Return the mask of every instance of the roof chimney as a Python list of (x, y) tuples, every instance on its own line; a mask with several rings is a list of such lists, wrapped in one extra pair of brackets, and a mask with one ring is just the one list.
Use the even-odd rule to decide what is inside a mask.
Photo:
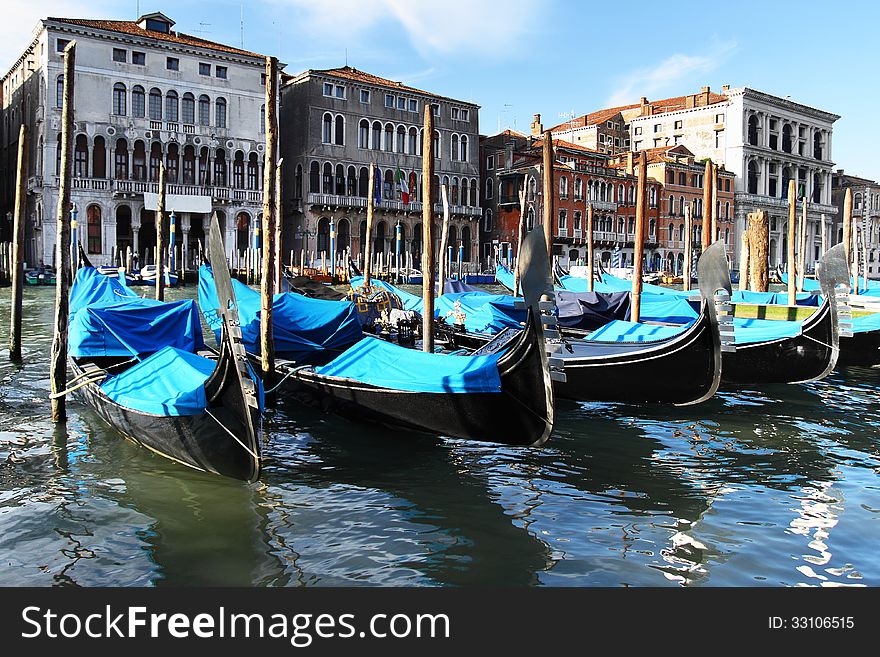
[(542, 114), (538, 113), (534, 114), (534, 118), (531, 124), (531, 135), (534, 137), (540, 137), (544, 132), (542, 123), (541, 122), (541, 115)]
[(515, 142), (512, 140), (510, 140), (505, 143), (505, 168), (509, 170), (513, 168), (513, 161)]
[(634, 155), (632, 151), (628, 151), (627, 156), (626, 171), (628, 175), (633, 175), (634, 171)]
[(726, 96), (730, 89), (730, 84), (726, 84), (722, 86), (722, 93)]

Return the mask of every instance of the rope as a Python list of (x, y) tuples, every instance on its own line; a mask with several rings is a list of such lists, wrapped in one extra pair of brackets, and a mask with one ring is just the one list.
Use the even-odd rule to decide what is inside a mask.
[(51, 399), (56, 399), (64, 396), (78, 389), (90, 384), (99, 382), (105, 378), (105, 374), (103, 372), (101, 375), (94, 378), (85, 380), (74, 386), (58, 392), (56, 393), (51, 393), (49, 397)]
[(248, 447), (223, 424), (207, 409), (205, 409), (206, 414), (210, 417), (233, 438), (244, 450), (256, 460), (259, 461), (259, 455), (257, 454)]
[(839, 350), (839, 346), (835, 347), (817, 339), (810, 336), (802, 333), (802, 337), (804, 337), (817, 343), (829, 349), (834, 350)]
[(290, 369), (275, 386), (268, 390), (264, 390), (264, 395), (273, 394), (290, 376), (299, 371), (300, 371), (308, 368), (312, 366), (306, 365), (295, 367)]

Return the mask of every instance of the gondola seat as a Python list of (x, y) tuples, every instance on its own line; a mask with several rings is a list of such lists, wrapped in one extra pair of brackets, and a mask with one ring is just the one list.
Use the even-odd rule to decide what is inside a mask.
[(215, 369), (215, 361), (169, 346), (160, 350), (118, 375), (110, 377), (101, 385), (101, 389), (108, 397), (121, 406), (150, 414), (180, 416), (201, 414), (208, 408), (204, 385)]

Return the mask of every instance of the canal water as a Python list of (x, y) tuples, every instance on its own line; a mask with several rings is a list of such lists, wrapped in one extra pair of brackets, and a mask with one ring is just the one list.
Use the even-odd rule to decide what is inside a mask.
[[(170, 585), (357, 586), (875, 586), (880, 585), (880, 433), (879, 370), (851, 369), (817, 383), (723, 392), (705, 404), (687, 408), (590, 403), (561, 405), (554, 437), (541, 449), (518, 449), (430, 437), (356, 424), (287, 402), (266, 418), (265, 470), (258, 484), (245, 484), (192, 471), (127, 443), (78, 401), (69, 401), (66, 427), (49, 422), (48, 365), (55, 290), (28, 288), (25, 294), (24, 365), (7, 361), (9, 292), (0, 293), (0, 585), (161, 586)], [(194, 287), (172, 293), (192, 297)]]

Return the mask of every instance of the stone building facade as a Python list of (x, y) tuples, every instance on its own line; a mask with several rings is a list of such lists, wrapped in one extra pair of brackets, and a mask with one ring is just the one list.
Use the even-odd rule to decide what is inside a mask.
[(400, 228), (402, 257), (409, 253), (416, 268), (420, 268), (422, 241), (422, 155), (424, 107), (429, 103), (434, 114), (435, 192), (434, 206), (436, 247), (439, 242), (439, 223), (442, 218), (439, 185), (447, 185), (450, 210), (449, 244), (462, 247), (464, 262), (475, 271), (479, 266), (479, 106), (423, 91), (346, 66), (327, 70), (310, 70), (286, 79), (282, 86), (280, 128), (282, 132), (284, 245), (298, 263), (303, 253), (329, 256), (331, 221), (335, 227), (337, 256), (349, 249), (354, 259), (363, 252), (366, 239), (366, 214), (369, 168), (374, 163), (380, 181), (381, 202), (375, 207), (373, 231), (374, 253), (395, 254), (396, 231)]
[(852, 212), (853, 220), (864, 230), (867, 253), (867, 272), (869, 277), (880, 278), (880, 182), (845, 173), (843, 169), (839, 169), (832, 175), (832, 202), (837, 210), (835, 221), (830, 230), (836, 244), (843, 240), (842, 216), (846, 190), (851, 188), (853, 201)]
[(167, 209), (177, 213), (177, 239), (188, 265), (205, 234), (212, 211), (218, 211), (229, 252), (252, 243), (253, 228), (261, 210), (264, 142), (264, 56), (174, 31), (174, 21), (158, 12), (131, 21), (48, 18), (40, 21), (26, 50), (2, 79), (2, 195), (0, 201), (3, 217), (13, 208), (19, 125), (24, 121), (30, 129), (25, 261), (29, 264), (54, 264), (60, 145), (63, 51), (68, 42), (76, 41), (72, 200), (78, 215), (78, 237), (95, 265), (117, 264), (128, 246), (139, 255), (140, 265), (155, 261), (155, 216), (159, 163), (164, 161), (167, 173)]

